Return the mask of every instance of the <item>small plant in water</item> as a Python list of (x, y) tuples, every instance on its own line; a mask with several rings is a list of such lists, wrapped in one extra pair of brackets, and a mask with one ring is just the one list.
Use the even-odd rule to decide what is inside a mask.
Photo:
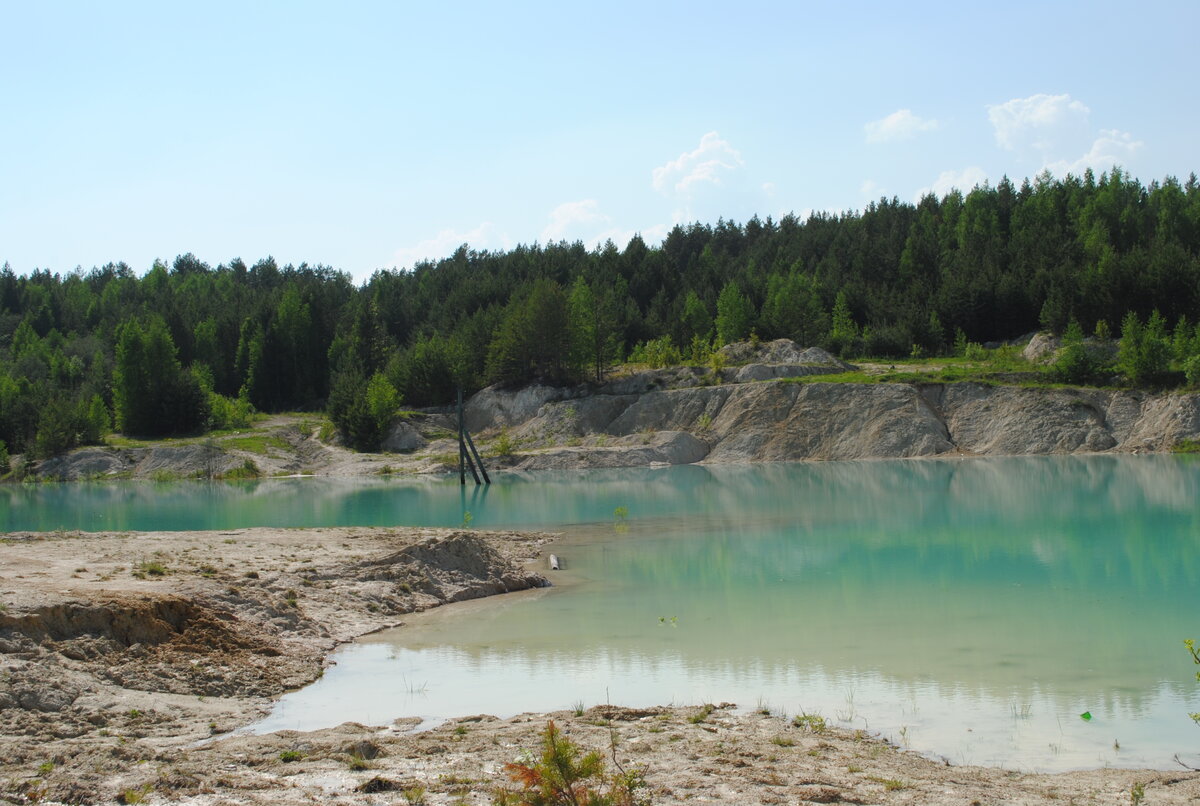
[[(1196, 664), (1200, 664), (1200, 650), (1197, 650), (1194, 639), (1185, 639), (1184, 643), (1192, 658)], [(1197, 724), (1200, 724), (1200, 712), (1188, 714)], [(1196, 680), (1200, 682), (1200, 671), (1196, 672)]]
[(794, 726), (799, 728), (803, 728), (814, 734), (820, 734), (826, 732), (828, 725), (827, 720), (822, 716), (815, 714), (808, 714), (802, 713), (794, 717), (792, 721)]
[(473, 520), (473, 514), (468, 510), (464, 510), (463, 514), (462, 525), (465, 528), (470, 528), (471, 524)]

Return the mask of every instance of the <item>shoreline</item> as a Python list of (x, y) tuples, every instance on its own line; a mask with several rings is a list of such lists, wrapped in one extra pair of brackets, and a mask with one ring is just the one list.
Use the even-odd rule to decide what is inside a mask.
[(0, 612), (0, 705), (0, 796), (12, 801), (195, 803), (396, 802), (395, 795), (365, 800), (358, 787), (426, 788), (426, 803), (490, 803), (494, 786), (506, 784), (501, 765), (538, 743), (538, 733), (550, 717), (580, 745), (606, 752), (615, 729), (621, 762), (642, 768), (654, 803), (698, 801), (911, 803), (1064, 802), (1129, 803), (1133, 787), (1141, 785), (1151, 803), (1184, 803), (1200, 798), (1200, 774), (1185, 771), (1095, 770), (1048, 775), (945, 764), (898, 748), (867, 734), (724, 705), (704, 714), (698, 706), (631, 709), (596, 705), (580, 713), (522, 714), (507, 719), (465, 716), (413, 734), (415, 718), (372, 727), (351, 723), (304, 733), (234, 734), (270, 710), (282, 694), (320, 677), (335, 647), (404, 621), (405, 614), (543, 583), (530, 569), (544, 546), (561, 535), (432, 529), (265, 529), (200, 532), (13, 534), (0, 543), (4, 611)]

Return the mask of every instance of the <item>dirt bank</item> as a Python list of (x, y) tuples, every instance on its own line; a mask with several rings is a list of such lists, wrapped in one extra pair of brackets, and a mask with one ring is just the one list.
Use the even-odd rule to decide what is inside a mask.
[[(167, 752), (261, 716), (279, 694), (311, 682), (321, 674), (327, 654), (337, 643), (402, 621), (402, 615), (446, 603), (546, 584), (540, 575), (526, 567), (547, 535), (436, 530), (331, 528), (302, 530), (247, 529), (226, 532), (6, 535), (0, 546), (0, 756), (11, 763), (0, 768), (4, 791), (46, 787), (48, 796), (92, 802), (114, 796), (108, 783), (112, 770), (96, 775), (72, 760), (97, 744), (119, 743), (120, 755)], [(49, 760), (54, 766), (40, 775), (36, 768)], [(141, 739), (148, 743), (138, 750), (124, 749)], [(24, 762), (38, 755), (32, 771)]]
[[(361, 803), (416, 803), (419, 788), (428, 804), (489, 803), (494, 786), (505, 783), (502, 766), (535, 746), (548, 716), (466, 717), (431, 731), (413, 734), (411, 719), (378, 728), (349, 724), (320, 731), (249, 736), (228, 733), (263, 714), (279, 693), (316, 679), (335, 643), (400, 621), (409, 612), (449, 602), (538, 585), (544, 580), (529, 565), (548, 536), (465, 531), (332, 528), (179, 533), (7, 535), (0, 551), (0, 796), (10, 802)], [(1047, 776), (950, 765), (904, 752), (876, 739), (777, 714), (737, 713), (727, 708), (657, 708), (638, 711), (601, 707), (551, 715), (577, 743), (615, 756), (623, 767), (642, 770), (651, 802), (798, 803), (1130, 803), (1135, 790), (1149, 803), (1188, 803), (1200, 798), (1200, 775), (1189, 773), (1102, 770)]]

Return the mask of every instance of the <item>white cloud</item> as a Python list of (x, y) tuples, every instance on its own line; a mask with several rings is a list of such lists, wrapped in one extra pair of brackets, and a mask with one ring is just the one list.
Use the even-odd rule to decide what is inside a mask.
[(879, 143), (911, 139), (923, 132), (932, 131), (938, 128), (938, 121), (931, 119), (924, 119), (916, 115), (910, 109), (901, 109), (883, 118), (865, 124), (866, 142), (871, 143)]
[(744, 164), (740, 154), (715, 131), (704, 134), (697, 149), (682, 154), (676, 159), (654, 169), (652, 183), (655, 190), (669, 196), (689, 197), (705, 186), (727, 187), (733, 174), (743, 168)]
[(704, 222), (711, 224), (722, 218), (732, 221), (744, 221), (757, 214), (761, 216), (778, 206), (776, 186), (765, 177), (753, 175), (739, 151), (714, 131), (703, 135), (695, 149), (688, 151), (652, 170), (652, 187), (673, 204), (669, 216), (673, 224)]
[(1112, 129), (1100, 131), (1100, 137), (1095, 140), (1087, 153), (1075, 161), (1059, 160), (1047, 163), (1044, 167), (1056, 176), (1062, 177), (1069, 173), (1077, 175), (1081, 174), (1088, 168), (1098, 171), (1110, 170), (1115, 165), (1124, 165), (1143, 147), (1144, 143), (1134, 139), (1132, 134)]
[(1016, 150), (1026, 147), (1032, 147), (1044, 153), (1052, 149), (1057, 142), (1086, 129), (1088, 115), (1090, 111), (1086, 105), (1071, 98), (1069, 94), (1054, 95), (1036, 94), (1028, 97), (1012, 99), (1002, 104), (988, 106), (988, 115), (994, 129), (997, 144), (1007, 150)]
[(579, 235), (580, 231), (593, 231), (611, 222), (611, 218), (599, 212), (597, 200), (592, 199), (579, 200), (581, 201), (566, 202), (557, 206), (550, 214), (551, 222), (542, 230), (541, 241), (547, 243), (569, 240), (582, 239)]
[(873, 200), (880, 198), (886, 194), (886, 190), (873, 180), (868, 179), (863, 181), (860, 187), (860, 192), (863, 197)]
[(610, 216), (602, 212), (597, 201), (592, 199), (561, 203), (549, 214), (550, 222), (542, 231), (540, 239), (543, 243), (556, 243), (564, 240), (570, 242), (580, 241), (588, 248), (598, 247), (610, 239), (620, 250), (624, 248), (635, 234), (640, 234), (647, 244), (656, 244), (665, 237), (669, 229), (666, 225), (661, 224), (639, 230), (617, 227)]
[(466, 244), (471, 248), (477, 250), (495, 250), (510, 249), (512, 245), (510, 239), (491, 222), (485, 222), (468, 231), (461, 231), (451, 228), (442, 229), (436, 236), (419, 242), (413, 246), (397, 248), (392, 254), (391, 267), (404, 269), (413, 267), (417, 263), (423, 260), (436, 260), (450, 256), (461, 245)]
[(914, 201), (919, 201), (925, 194), (932, 193), (939, 198), (946, 195), (952, 190), (956, 189), (964, 193), (968, 193), (977, 185), (981, 184), (987, 180), (987, 176), (983, 169), (977, 166), (970, 166), (959, 171), (951, 170), (942, 171), (930, 187), (921, 188), (914, 196)]

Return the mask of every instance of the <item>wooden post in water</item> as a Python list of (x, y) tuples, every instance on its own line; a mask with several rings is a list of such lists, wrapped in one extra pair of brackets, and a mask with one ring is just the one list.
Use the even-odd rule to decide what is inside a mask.
[(490, 485), (490, 478), (475, 447), (472, 439), (468, 431), (464, 429), (464, 434), (467, 445), (470, 451), (470, 455), (474, 457), (474, 460), (477, 465), (479, 470), (483, 477), (485, 483)]
[(465, 425), (462, 389), (459, 386), (457, 396), (458, 400), (459, 462), (460, 484), (465, 486), (465, 473), (464, 466), (469, 467), (476, 485), (481, 484), (479, 474), (476, 469), (476, 463), (489, 485), (490, 481), (475, 449)]
[(459, 386), (457, 394), (458, 431), (459, 453), (459, 465), (460, 485), (465, 486), (465, 458), (466, 450), (463, 437), (464, 429), (463, 400), (461, 388)]

